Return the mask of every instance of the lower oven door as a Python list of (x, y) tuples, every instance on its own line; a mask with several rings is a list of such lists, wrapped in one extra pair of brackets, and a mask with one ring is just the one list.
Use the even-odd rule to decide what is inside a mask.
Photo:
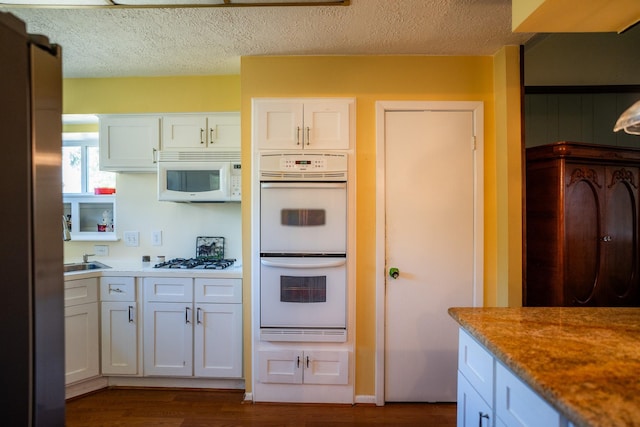
[(261, 309), (261, 328), (346, 328), (346, 257), (262, 257), (261, 262), (261, 283), (260, 287)]

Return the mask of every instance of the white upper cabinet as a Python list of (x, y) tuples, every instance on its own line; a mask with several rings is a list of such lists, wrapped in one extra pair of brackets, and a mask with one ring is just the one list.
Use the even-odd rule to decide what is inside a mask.
[(254, 144), (260, 149), (271, 149), (342, 150), (349, 149), (354, 130), (354, 110), (355, 102), (352, 98), (342, 99), (253, 99), (253, 132)]
[(160, 146), (160, 116), (150, 115), (105, 115), (100, 117), (100, 169), (105, 171), (156, 172), (156, 152)]
[(162, 119), (162, 150), (217, 149), (240, 150), (240, 112), (225, 112), (226, 113), (196, 114), (180, 114), (164, 115)]

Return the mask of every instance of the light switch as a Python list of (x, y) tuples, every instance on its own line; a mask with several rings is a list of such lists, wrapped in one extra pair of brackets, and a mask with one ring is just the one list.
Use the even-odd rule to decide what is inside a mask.
[(135, 247), (139, 246), (139, 232), (137, 231), (126, 231), (123, 233), (123, 237), (125, 245), (126, 246)]
[(151, 238), (153, 247), (154, 246), (161, 246), (162, 244), (162, 231), (160, 230), (153, 230), (152, 233)]

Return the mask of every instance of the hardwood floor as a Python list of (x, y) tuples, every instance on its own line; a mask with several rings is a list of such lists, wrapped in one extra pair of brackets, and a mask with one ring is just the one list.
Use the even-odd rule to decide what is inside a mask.
[(237, 426), (272, 427), (369, 426), (417, 426), (452, 427), (456, 425), (456, 403), (428, 404), (396, 403), (378, 407), (371, 405), (272, 404), (243, 402), (243, 391), (176, 390), (156, 389), (117, 389), (104, 390), (67, 401), (66, 410), (66, 427), (110, 426), (135, 427), (147, 426), (162, 427), (226, 427)]

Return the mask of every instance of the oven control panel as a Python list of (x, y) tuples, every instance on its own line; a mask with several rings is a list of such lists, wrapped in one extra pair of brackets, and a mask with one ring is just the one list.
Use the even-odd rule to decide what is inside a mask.
[(303, 159), (305, 158), (290, 158), (284, 157), (280, 159), (280, 170), (296, 170), (300, 171), (311, 170), (327, 170), (327, 162), (325, 158)]
[(260, 169), (261, 179), (265, 180), (278, 179), (294, 179), (299, 178), (305, 180), (346, 180), (347, 174), (348, 154), (343, 152), (332, 152), (314, 151), (309, 153), (293, 152), (269, 152), (260, 152)]

